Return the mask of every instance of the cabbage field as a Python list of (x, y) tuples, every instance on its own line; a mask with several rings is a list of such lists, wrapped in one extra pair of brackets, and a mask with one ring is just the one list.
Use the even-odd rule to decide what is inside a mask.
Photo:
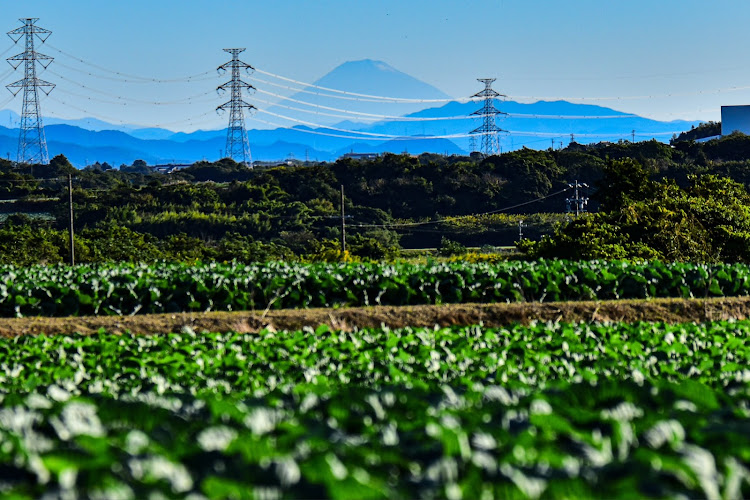
[(0, 317), (42, 316), (123, 315), (166, 312), (263, 310), (284, 308), (463, 303), (487, 303), (631, 299), (661, 297), (704, 297), (745, 296), (750, 294), (750, 268), (745, 265), (599, 261), (583, 262), (542, 260), (531, 262), (513, 261), (496, 264), (444, 263), (412, 264), (408, 263), (306, 264), (275, 262), (264, 264), (117, 264), (66, 266), (0, 267)]
[[(324, 328), (254, 334), (182, 332), (163, 336), (110, 335), (104, 331), (92, 336), (24, 336), (0, 341), (0, 495), (13, 498), (265, 498), (634, 498), (651, 497), (729, 499), (750, 497), (750, 321), (728, 321), (703, 324), (537, 324), (499, 328), (468, 326), (340, 331)], [(694, 283), (702, 267), (661, 279)], [(50, 288), (57, 273), (86, 274), (85, 268), (69, 271), (53, 268), (39, 286)], [(103, 276), (97, 286), (105, 290), (112, 278)], [(217, 268), (208, 268), (196, 273), (221, 275)], [(155, 278), (144, 273), (130, 282)]]

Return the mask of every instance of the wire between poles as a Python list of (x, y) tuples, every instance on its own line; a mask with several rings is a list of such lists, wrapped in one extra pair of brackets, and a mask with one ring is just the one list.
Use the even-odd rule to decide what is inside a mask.
[(478, 217), (499, 213), (530, 204), (558, 195), (570, 190), (570, 188), (564, 188), (564, 189), (536, 199), (495, 210), (482, 213), (454, 216), (450, 216), (440, 220), (434, 221), (415, 222), (409, 223), (374, 224), (366, 224), (352, 225), (349, 227), (366, 228), (377, 228), (400, 227), (412, 227), (435, 224), (439, 224), (465, 218)]

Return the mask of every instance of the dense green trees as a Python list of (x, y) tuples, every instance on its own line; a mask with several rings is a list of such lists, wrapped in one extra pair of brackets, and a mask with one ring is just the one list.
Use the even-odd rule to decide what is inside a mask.
[[(133, 259), (264, 259), (273, 257), (334, 255), (340, 234), (340, 185), (345, 185), (349, 251), (362, 258), (392, 257), (400, 245), (415, 248), (440, 248), (443, 237), (465, 246), (512, 245), (518, 237), (521, 219), (529, 256), (650, 258), (716, 260), (744, 260), (746, 187), (750, 184), (750, 137), (737, 134), (703, 144), (685, 140), (668, 145), (654, 141), (571, 145), (565, 149), (540, 151), (525, 149), (491, 157), (445, 157), (428, 153), (417, 157), (389, 154), (367, 161), (344, 159), (328, 164), (251, 169), (227, 159), (215, 163), (201, 162), (173, 174), (153, 173), (143, 161), (118, 170), (90, 169), (75, 171), (61, 154), (48, 165), (0, 164), (0, 224), (12, 213), (29, 214), (27, 218), (12, 217), (5, 224), (0, 261), (54, 261), (66, 259), (67, 173), (74, 174), (74, 200), (80, 260)], [(562, 217), (570, 191), (562, 192), (575, 180), (592, 185), (590, 209), (596, 213), (563, 225), (552, 235), (552, 223)], [(393, 224), (411, 221), (430, 223), (423, 226)], [(492, 212), (483, 218), (464, 216)]]
[(537, 242), (526, 241), (519, 246), (531, 257), (557, 257), (575, 259), (627, 259), (634, 258), (702, 262), (750, 262), (750, 198), (744, 186), (730, 179), (712, 175), (690, 176), (688, 186), (683, 188), (670, 180), (653, 181), (648, 178), (648, 171), (632, 159), (609, 163), (600, 194), (603, 212), (582, 216), (559, 228), (553, 236), (547, 236)]

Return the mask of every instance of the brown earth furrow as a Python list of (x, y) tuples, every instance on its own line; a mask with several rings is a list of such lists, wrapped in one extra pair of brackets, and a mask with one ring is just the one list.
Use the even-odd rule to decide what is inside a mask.
[(256, 332), (266, 328), (278, 330), (295, 330), (306, 326), (315, 327), (325, 324), (337, 329), (347, 329), (386, 326), (393, 328), (408, 326), (436, 326), (482, 324), (489, 326), (502, 326), (516, 323), (527, 324), (532, 321), (575, 322), (607, 321), (700, 322), (731, 319), (745, 319), (750, 317), (750, 297), (735, 298), (689, 299), (669, 299), (503, 304), (451, 304), (436, 306), (379, 306), (356, 308), (276, 310), (266, 312), (220, 312), (159, 314), (120, 316), (0, 318), (0, 335), (6, 337), (33, 334), (91, 334), (103, 329), (110, 333), (162, 334), (190, 329), (197, 332), (216, 331)]

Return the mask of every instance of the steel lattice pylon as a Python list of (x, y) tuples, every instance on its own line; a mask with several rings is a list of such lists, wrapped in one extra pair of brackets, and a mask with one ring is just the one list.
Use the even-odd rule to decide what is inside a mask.
[(488, 78), (484, 79), (476, 79), (480, 82), (485, 84), (485, 89), (471, 96), (485, 99), (483, 108), (472, 113), (472, 115), (477, 115), (483, 117), (483, 122), (481, 126), (471, 131), (470, 134), (481, 135), (480, 151), (488, 157), (498, 151), (497, 138), (497, 134), (505, 131), (496, 125), (495, 118), (498, 115), (503, 115), (507, 114), (497, 109), (494, 104), (494, 99), (500, 97), (506, 97), (492, 89), (491, 85), (497, 79), (493, 78)]
[(36, 62), (45, 68), (53, 61), (52, 57), (36, 52), (33, 44), (36, 36), (43, 44), (52, 32), (35, 25), (38, 18), (21, 18), (23, 26), (7, 33), (16, 44), (21, 38), (25, 39), (25, 51), (6, 60), (16, 69), (24, 63), (24, 78), (6, 86), (15, 97), (23, 89), (23, 101), (17, 157), (18, 163), (38, 163), (45, 164), (49, 163), (49, 159), (40, 106), (38, 89), (47, 94), (56, 86), (36, 77)]
[(241, 70), (249, 71), (254, 70), (252, 66), (239, 60), (239, 54), (245, 50), (244, 48), (235, 48), (231, 49), (222, 49), (232, 55), (232, 60), (220, 66), (217, 70), (224, 71), (231, 69), (232, 80), (218, 87), (217, 90), (231, 91), (231, 100), (216, 108), (219, 110), (229, 110), (230, 114), (227, 135), (225, 156), (248, 166), (252, 166), (251, 154), (244, 121), (244, 109), (256, 109), (254, 106), (244, 101), (242, 95), (243, 89), (250, 90), (255, 90), (255, 88), (241, 79)]

